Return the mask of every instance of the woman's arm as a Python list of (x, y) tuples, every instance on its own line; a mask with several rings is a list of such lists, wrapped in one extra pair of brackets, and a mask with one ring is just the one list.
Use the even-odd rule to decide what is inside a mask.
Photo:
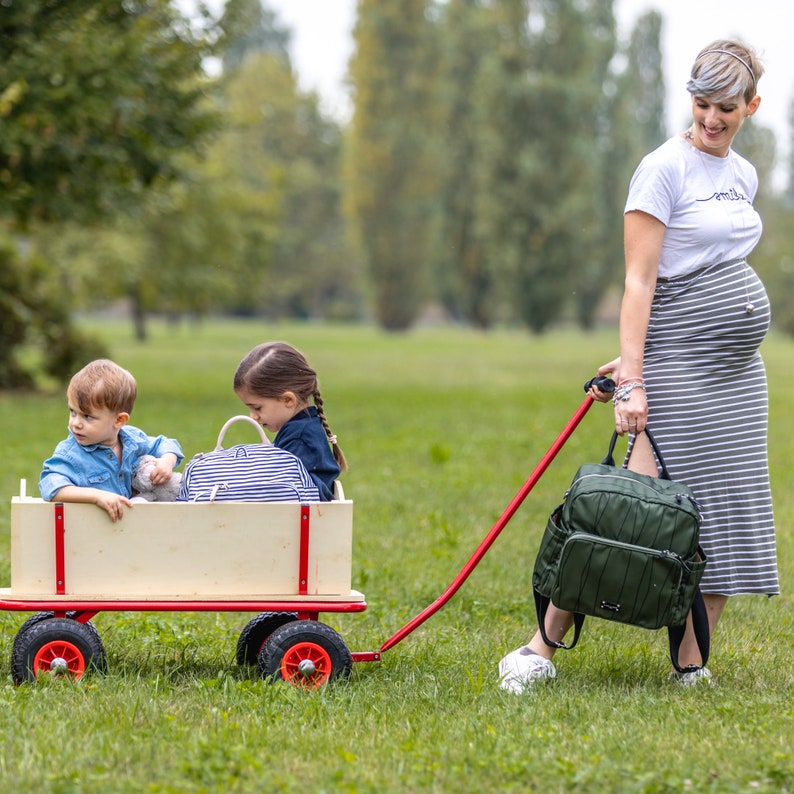
[[(627, 212), (624, 219), (624, 244), (626, 264), (625, 283), (620, 315), (620, 357), (612, 365), (612, 376), (618, 383), (638, 381), (643, 377), (643, 358), (652, 302), (655, 291), (665, 227), (663, 223), (653, 216), (641, 211)], [(644, 389), (634, 388), (626, 400), (618, 399), (615, 408), (615, 418), (616, 428), (619, 433), (642, 431), (646, 425), (648, 409)]]

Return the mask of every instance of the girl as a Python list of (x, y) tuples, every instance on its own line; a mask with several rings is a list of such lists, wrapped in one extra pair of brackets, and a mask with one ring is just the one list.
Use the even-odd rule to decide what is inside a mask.
[(347, 470), (346, 460), (328, 423), (315, 372), (297, 349), (284, 342), (268, 342), (257, 346), (241, 361), (235, 373), (233, 385), (235, 393), (248, 408), (251, 417), (266, 429), (275, 433), (274, 445), (290, 452), (300, 459), (318, 487), (322, 501), (330, 501), (333, 497), (334, 482), (341, 472)]

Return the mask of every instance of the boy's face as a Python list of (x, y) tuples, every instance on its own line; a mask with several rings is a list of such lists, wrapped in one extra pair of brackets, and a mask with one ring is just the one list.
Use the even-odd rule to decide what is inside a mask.
[(108, 409), (95, 409), (88, 413), (83, 413), (69, 401), (69, 429), (81, 446), (90, 446), (96, 444), (112, 447), (116, 443), (119, 431), (127, 422), (130, 414), (113, 412)]

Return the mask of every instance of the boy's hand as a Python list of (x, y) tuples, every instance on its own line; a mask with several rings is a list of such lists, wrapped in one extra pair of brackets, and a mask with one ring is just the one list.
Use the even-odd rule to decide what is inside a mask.
[(176, 458), (172, 453), (168, 453), (162, 457), (157, 459), (150, 473), (150, 479), (153, 485), (158, 485), (166, 483), (170, 478), (176, 463)]
[(123, 516), (124, 506), (133, 507), (133, 503), (127, 498), (117, 494), (101, 491), (97, 491), (96, 504), (107, 512), (112, 522), (120, 520)]

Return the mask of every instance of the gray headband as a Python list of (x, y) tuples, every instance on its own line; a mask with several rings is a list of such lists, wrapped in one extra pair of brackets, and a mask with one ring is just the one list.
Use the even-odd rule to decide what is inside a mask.
[(708, 54), (715, 53), (719, 53), (728, 55), (739, 61), (748, 71), (750, 73), (753, 80), (753, 87), (755, 87), (756, 79), (754, 72), (748, 63), (742, 58), (736, 54), (726, 49), (713, 49), (701, 53), (697, 60), (698, 60)]

